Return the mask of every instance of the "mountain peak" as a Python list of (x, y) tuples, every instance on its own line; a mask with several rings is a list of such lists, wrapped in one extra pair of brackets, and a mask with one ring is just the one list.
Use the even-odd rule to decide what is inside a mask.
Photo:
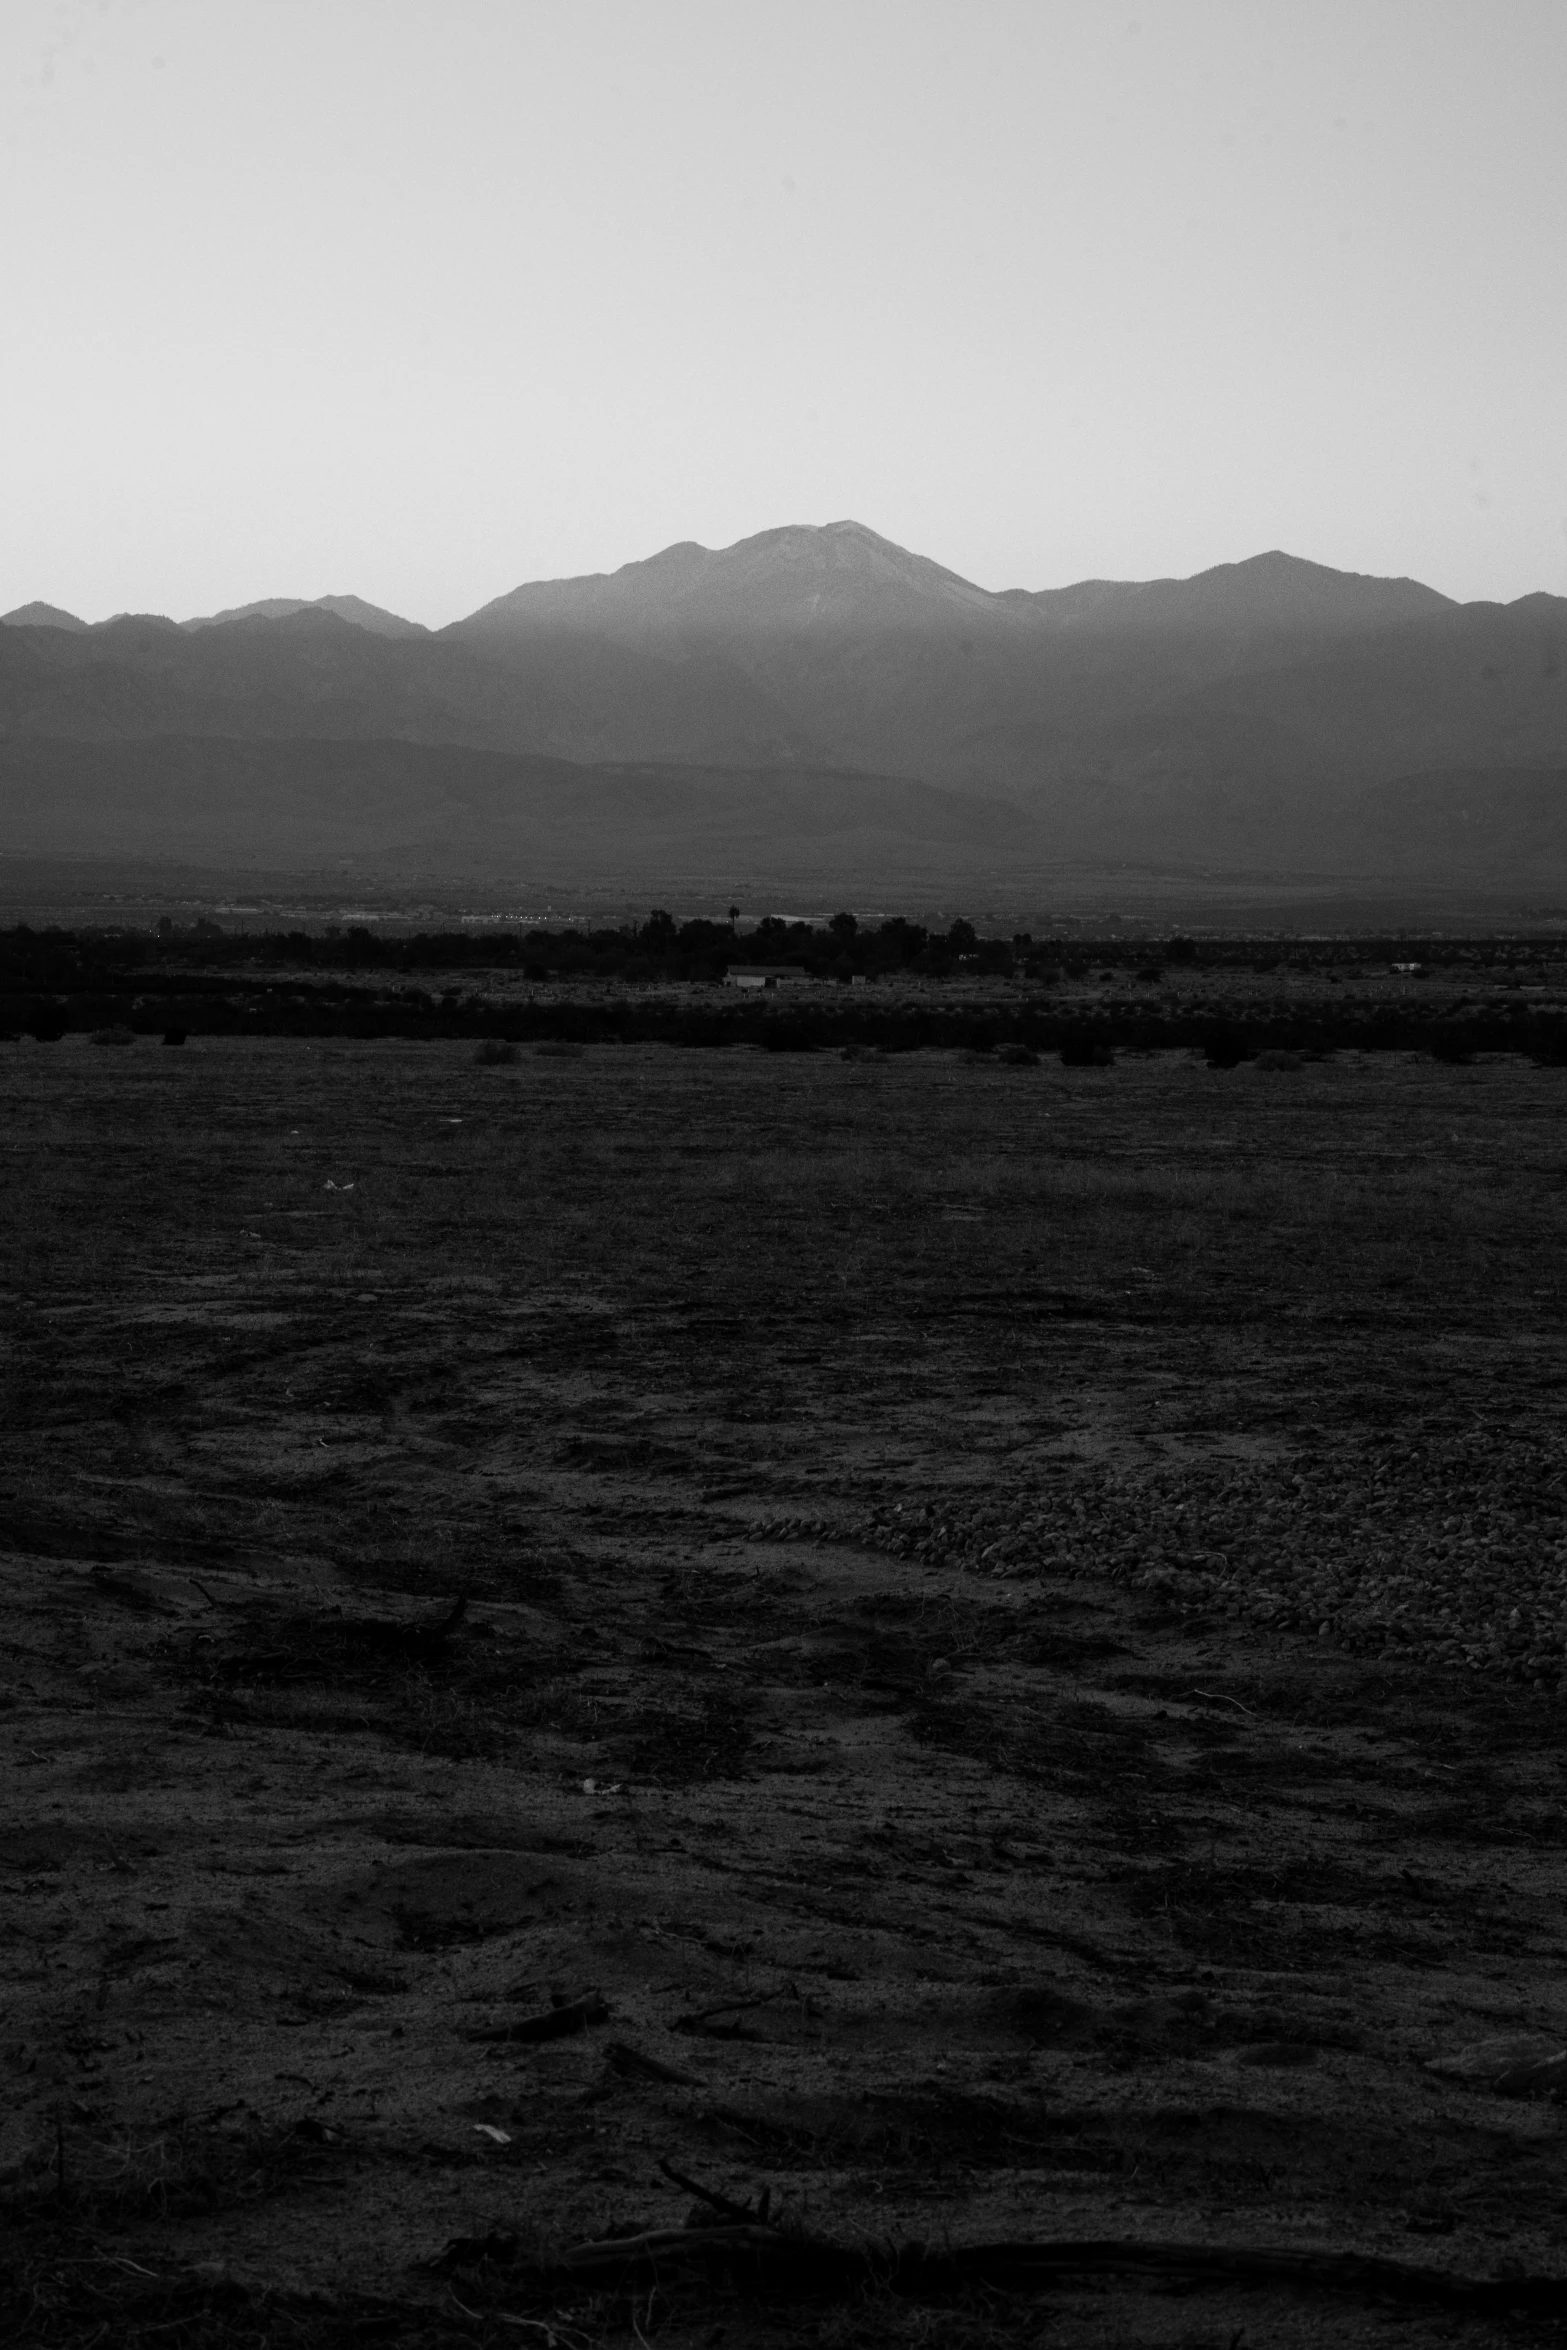
[(72, 613), (42, 601), (32, 601), (0, 616), (0, 624), (18, 627), (50, 627), (76, 632), (85, 632), (88, 624)]
[(1183, 584), (1193, 589), (1205, 583), (1235, 584), (1255, 597), (1279, 596), (1298, 608), (1302, 599), (1321, 598), (1408, 602), (1411, 596), (1430, 611), (1450, 606), (1452, 600), (1406, 576), (1387, 576), (1340, 570), (1276, 548), (1235, 562), (1213, 566)]
[(1451, 599), (1409, 577), (1386, 577), (1343, 571), (1276, 549), (1213, 567), (1185, 579), (1163, 578), (1142, 582), (1084, 580), (1065, 588), (1007, 597), (1010, 603), (1028, 602), (1040, 618), (1055, 625), (1262, 633), (1286, 627), (1338, 633), (1421, 619), (1454, 608)]
[(631, 639), (695, 630), (733, 636), (758, 631), (829, 633), (843, 628), (920, 629), (959, 617), (1011, 619), (996, 597), (847, 517), (824, 525), (793, 524), (776, 527), (713, 551), (688, 540), (608, 574), (526, 583), (455, 625), (490, 636), (585, 625)]
[(323, 612), (374, 634), (395, 639), (429, 635), (425, 627), (352, 595), (328, 595), (316, 599), (282, 598), (265, 599), (188, 620), (181, 625), (193, 631), (251, 620), (270, 621), (293, 618), (303, 613)]

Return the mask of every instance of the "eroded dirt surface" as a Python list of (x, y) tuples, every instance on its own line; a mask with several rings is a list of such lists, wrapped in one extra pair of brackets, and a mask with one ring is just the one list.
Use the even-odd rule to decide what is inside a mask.
[[(1120, 2237), (1373, 2252), (1478, 2276), (1567, 2269), (1563, 2124), (1553, 2095), (1429, 2069), (1480, 2041), (1565, 2046), (1561, 1703), (1551, 1682), (1409, 1661), (1191, 1606), (1062, 1538), (1002, 1558), (890, 1555), (867, 1537), (896, 1500), (966, 1511), (1015, 1495), (1070, 1534), (1083, 1477), (1155, 1478), (1220, 1457), (1360, 1478), (1368, 1442), (1422, 1460), (1495, 1429), (1548, 1455), (1559, 1439), (1560, 1072), (1348, 1058), (1273, 1077), (1160, 1057), (1102, 1072), (627, 1049), (478, 1069), (461, 1048), (228, 1043), (111, 1054), (78, 1044), (4, 1048), (9, 1374), (5, 1469), (4, 2147), (17, 2227), (35, 2249), (269, 2292), (375, 2297), (399, 2326), (504, 2333), (505, 2277), (422, 2268), (454, 2238), (506, 2234), (541, 2250), (687, 2212), (659, 2162), (839, 2239)], [(1178, 2299), (1124, 2279), (1023, 2304), (758, 2315), (739, 2306), (640, 2310), (674, 2339), (1011, 2340), (1180, 2344), (1380, 2341), (1391, 2317), (1374, 2303), (1216, 2289)], [(498, 2035), (593, 1990), (608, 2019), (545, 2042)], [(1403, 2338), (1489, 2338), (1489, 2321), (1402, 2312)], [(624, 2306), (567, 2310), (580, 2335), (626, 2333)], [(28, 2319), (39, 2339), (78, 2339), (46, 2293)]]

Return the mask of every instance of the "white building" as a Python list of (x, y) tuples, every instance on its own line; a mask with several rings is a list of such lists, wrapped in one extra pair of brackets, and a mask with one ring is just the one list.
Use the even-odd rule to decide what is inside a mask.
[(724, 984), (752, 989), (771, 989), (809, 984), (811, 975), (796, 966), (756, 965), (731, 966), (726, 970)]

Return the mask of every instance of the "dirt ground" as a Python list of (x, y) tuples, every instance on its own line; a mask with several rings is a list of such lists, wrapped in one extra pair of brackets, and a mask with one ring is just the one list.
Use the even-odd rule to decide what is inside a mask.
[[(725, 2283), (527, 2297), (528, 2266), (580, 2241), (684, 2222), (699, 2186), (849, 2247), (1068, 2239), (1372, 2256), (1472, 2279), (1567, 2273), (1567, 2147), (1549, 2059), (1567, 2044), (1561, 1718), (1556, 1674), (1438, 1664), (1169, 1602), (1158, 1579), (1055, 1539), (894, 1555), (882, 1535), (894, 1504), (960, 1520), (1001, 1503), (1053, 1535), (1081, 1520), (1086, 1479), (1160, 1488), (1226, 1460), (1276, 1477), (1344, 1545), (1335, 1499), (1384, 1462), (1560, 1456), (1564, 1073), (1501, 1058), (1456, 1068), (1397, 1054), (1225, 1071), (1170, 1053), (1096, 1069), (617, 1046), (477, 1066), (471, 1046), (230, 1040), (112, 1049), (77, 1040), (0, 1046), (5, 1216), (0, 1895), (4, 2188), (12, 2338), (43, 2343), (408, 2340), (1079, 2344), (1192, 2349), (1534, 2337), (1552, 2318), (1092, 2262), (1045, 2290), (759, 2302)], [(526, 2036), (584, 1999), (585, 2029)]]

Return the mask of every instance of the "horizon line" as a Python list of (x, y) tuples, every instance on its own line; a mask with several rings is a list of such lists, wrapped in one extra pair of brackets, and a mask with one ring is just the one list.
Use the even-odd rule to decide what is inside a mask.
[(119, 608), (93, 619), (45, 595), (31, 595), (0, 615), (0, 625), (23, 625), (12, 618), (38, 604), (92, 630), (122, 620), (152, 620), (178, 627), (231, 624), (231, 617), (255, 616), (255, 607), (275, 601), (310, 608), (351, 600), (435, 637), (524, 590), (611, 579), (685, 550), (716, 558), (756, 542), (797, 532), (821, 535), (853, 529), (918, 563), (928, 564), (988, 600), (1059, 595), (1083, 588), (1188, 585), (1219, 572), (1238, 570), (1274, 558), (1340, 578), (1422, 587), (1457, 610), (1491, 603), (1500, 609), (1535, 595), (1556, 595), (1556, 591), (1536, 586), (1512, 598), (1454, 596), (1409, 572), (1372, 572), (1344, 568), (1276, 546), (1207, 564), (1190, 573), (1162, 572), (1139, 578), (1087, 573), (1052, 586), (990, 588), (848, 516), (822, 524), (795, 522), (770, 526), (713, 548), (695, 539), (675, 539), (645, 555), (631, 557), (610, 569), (527, 576), (443, 622), (423, 622), (354, 589), (329, 589), (311, 597), (289, 593), (252, 595), (238, 602), (180, 616), (148, 606)]

